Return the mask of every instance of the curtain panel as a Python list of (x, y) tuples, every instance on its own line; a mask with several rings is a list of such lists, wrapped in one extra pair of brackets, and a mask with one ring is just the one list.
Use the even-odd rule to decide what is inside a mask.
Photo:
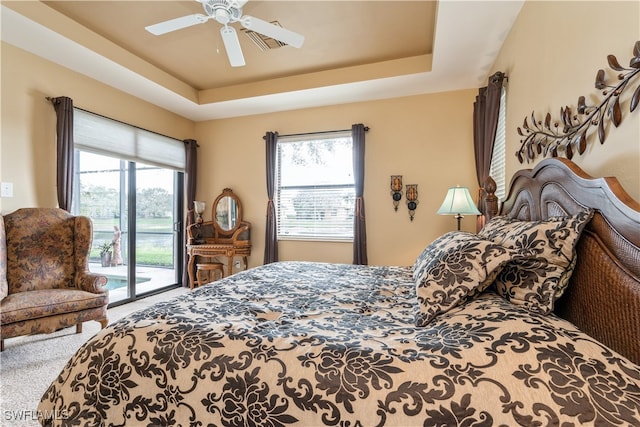
[(197, 149), (198, 145), (196, 141), (192, 139), (184, 140), (185, 154), (184, 191), (185, 190), (186, 205), (185, 226), (183, 232), (184, 239), (183, 252), (183, 262), (182, 287), (189, 287), (188, 257), (187, 250), (187, 229), (195, 220), (193, 202), (195, 200), (196, 190), (197, 160)]
[(488, 86), (480, 88), (474, 104), (473, 121), (475, 162), (478, 187), (477, 205), (482, 215), (478, 216), (476, 226), (477, 232), (484, 226), (486, 207), (482, 202), (482, 195), (484, 183), (489, 175), (489, 171), (491, 166), (491, 161), (499, 116), (500, 99), (503, 82), (506, 77), (503, 72), (498, 71), (488, 78)]
[(56, 129), (57, 145), (57, 172), (56, 176), (57, 186), (57, 194), (58, 204), (60, 208), (70, 212), (72, 203), (74, 165), (74, 112), (72, 99), (65, 97), (57, 97), (55, 98), (48, 98), (52, 103), (56, 113), (57, 121)]
[(274, 203), (276, 164), (276, 155), (277, 149), (278, 133), (269, 131), (264, 135), (266, 151), (266, 182), (268, 201), (267, 201), (266, 224), (265, 240), (264, 261), (264, 265), (278, 261), (278, 249), (277, 228), (276, 211)]
[(365, 154), (365, 133), (368, 129), (362, 124), (353, 124), (352, 129), (353, 157), (353, 163), (355, 190), (354, 232), (353, 251), (353, 264), (358, 265), (368, 265), (366, 230), (365, 205), (363, 194), (364, 190)]

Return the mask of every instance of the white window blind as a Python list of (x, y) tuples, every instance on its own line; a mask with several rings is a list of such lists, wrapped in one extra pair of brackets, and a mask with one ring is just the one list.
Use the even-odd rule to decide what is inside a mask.
[(98, 154), (116, 157), (127, 160), (182, 171), (185, 167), (185, 149), (182, 141), (161, 135), (104, 117), (79, 109), (74, 109), (74, 148)]
[(490, 168), (490, 175), (496, 183), (497, 190), (495, 194), (501, 202), (506, 198), (506, 114), (506, 91), (503, 86), (501, 93), (499, 115)]
[(278, 232), (278, 239), (337, 240), (353, 240), (355, 193), (353, 170), (351, 131), (346, 132), (307, 135), (300, 137), (279, 137), (277, 148), (276, 193), (276, 201)]

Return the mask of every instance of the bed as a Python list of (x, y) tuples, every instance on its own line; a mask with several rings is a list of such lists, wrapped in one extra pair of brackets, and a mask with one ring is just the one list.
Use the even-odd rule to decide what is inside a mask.
[[(125, 317), (102, 330), (81, 347), (43, 395), (38, 411), (42, 425), (320, 426), (429, 426), (640, 425), (640, 208), (612, 178), (593, 179), (568, 160), (550, 159), (514, 175), (507, 202), (478, 235), (453, 231), (428, 244), (412, 266), (364, 266), (302, 262), (280, 262), (253, 268)], [(534, 256), (513, 245), (512, 226), (520, 236), (528, 226), (527, 242), (549, 237), (554, 254)], [(547, 275), (538, 294), (512, 287), (528, 276), (522, 272), (533, 265)], [(556, 257), (566, 264), (554, 281), (551, 267), (538, 264)], [(475, 256), (472, 272), (458, 266), (471, 265), (460, 254)], [(564, 226), (572, 227), (578, 236), (567, 234)]]

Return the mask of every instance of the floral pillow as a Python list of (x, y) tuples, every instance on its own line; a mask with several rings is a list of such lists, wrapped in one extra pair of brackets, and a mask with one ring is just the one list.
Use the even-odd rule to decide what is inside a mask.
[(437, 316), (475, 297), (489, 286), (505, 264), (517, 253), (471, 233), (459, 231), (448, 233), (437, 239), (424, 249), (414, 264), (414, 277), (418, 302), (418, 312), (416, 318), (416, 326), (424, 326)]
[(482, 237), (488, 239), (507, 248), (518, 251), (521, 255), (509, 262), (496, 277), (495, 286), (496, 292), (514, 304), (523, 306), (531, 311), (543, 314), (547, 314), (553, 311), (555, 302), (564, 292), (575, 265), (575, 246), (582, 231), (593, 215), (593, 210), (587, 210), (572, 216), (554, 217), (541, 221), (523, 221), (501, 217), (492, 218), (478, 234)]

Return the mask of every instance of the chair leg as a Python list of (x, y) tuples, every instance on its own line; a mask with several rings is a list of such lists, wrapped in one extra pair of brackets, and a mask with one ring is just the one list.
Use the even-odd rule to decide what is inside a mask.
[(0, 339), (0, 352), (4, 351), (4, 339)]
[(76, 332), (77, 334), (82, 333), (82, 323), (78, 323), (76, 326)]

